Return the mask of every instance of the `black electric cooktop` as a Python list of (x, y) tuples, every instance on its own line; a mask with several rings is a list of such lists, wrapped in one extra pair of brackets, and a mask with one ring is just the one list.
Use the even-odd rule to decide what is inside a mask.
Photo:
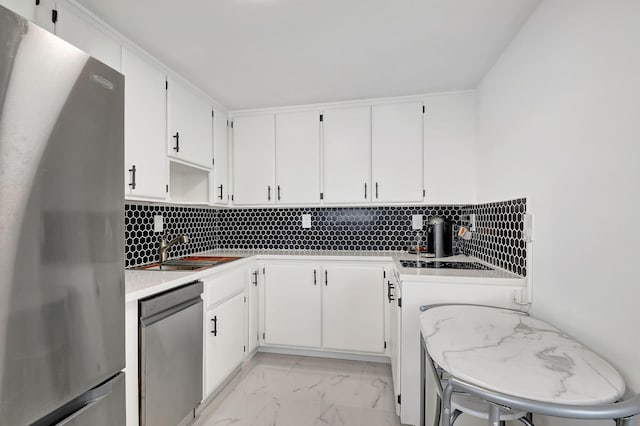
[(427, 261), (405, 260), (400, 260), (402, 267), (411, 268), (436, 268), (453, 269), (476, 270), (494, 270), (487, 266), (477, 262), (462, 262), (452, 261), (448, 262), (438, 261), (433, 261), (425, 262)]

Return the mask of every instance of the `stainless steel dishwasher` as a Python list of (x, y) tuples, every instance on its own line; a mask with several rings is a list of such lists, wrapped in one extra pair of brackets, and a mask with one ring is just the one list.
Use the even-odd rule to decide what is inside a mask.
[(201, 297), (203, 286), (201, 280), (139, 301), (140, 329), (140, 424), (152, 426), (175, 426), (182, 420), (200, 403), (202, 398), (203, 332), (203, 302)]

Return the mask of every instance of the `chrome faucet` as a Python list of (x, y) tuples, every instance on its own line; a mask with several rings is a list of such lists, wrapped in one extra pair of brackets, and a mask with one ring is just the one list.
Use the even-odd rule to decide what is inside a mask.
[(159, 252), (160, 264), (166, 261), (168, 256), (167, 252), (170, 247), (179, 243), (185, 243), (189, 242), (189, 237), (186, 235), (181, 235), (168, 242), (165, 236), (161, 236), (159, 247)]

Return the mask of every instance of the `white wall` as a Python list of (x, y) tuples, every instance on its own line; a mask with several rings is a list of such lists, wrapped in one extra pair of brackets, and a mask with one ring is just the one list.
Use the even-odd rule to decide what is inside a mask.
[(480, 202), (529, 195), (534, 216), (533, 298), (532, 313), (553, 323), (580, 340), (612, 362), (623, 373), (632, 392), (640, 392), (640, 221), (640, 81), (640, 0), (543, 0), (524, 27), (480, 84), (478, 94), (478, 197)]

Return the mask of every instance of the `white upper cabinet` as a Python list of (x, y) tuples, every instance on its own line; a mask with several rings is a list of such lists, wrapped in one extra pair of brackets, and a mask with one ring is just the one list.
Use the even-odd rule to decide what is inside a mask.
[(328, 204), (355, 203), (371, 200), (371, 110), (370, 106), (360, 107), (323, 110), (323, 186), (324, 202)]
[(318, 204), (320, 200), (320, 114), (315, 111), (304, 111), (306, 112), (283, 113), (276, 114), (276, 158), (275, 162), (276, 182), (275, 198), (278, 204)]
[[(56, 0), (40, 0), (38, 5), (36, 4), (33, 16), (33, 22), (42, 28), (52, 33), (55, 33), (55, 25), (52, 18), (52, 14), (56, 7)], [(9, 5), (14, 5), (19, 2), (25, 5), (20, 9), (13, 9), (19, 13), (22, 11), (29, 12), (27, 5), (30, 1), (20, 0), (1, 0), (4, 2), (8, 2)], [(27, 17), (29, 16), (25, 15), (23, 16)]]
[(85, 52), (104, 63), (117, 70), (121, 71), (121, 44), (114, 38), (108, 35), (98, 27), (97, 23), (93, 22), (90, 18), (74, 7), (65, 2), (58, 2), (56, 7), (57, 13), (57, 18), (55, 24), (55, 34)]
[(423, 198), (423, 107), (422, 102), (404, 102), (380, 105), (373, 105), (372, 110), (372, 150), (373, 202), (421, 202)]
[(0, 0), (0, 5), (1, 5), (26, 18), (27, 19), (33, 21), (35, 13), (34, 2), (22, 0)]
[(207, 100), (181, 81), (173, 78), (168, 78), (167, 98), (168, 130), (168, 155), (193, 164), (208, 168), (212, 167), (213, 154), (212, 149), (212, 108)]
[(166, 107), (165, 74), (154, 65), (126, 48), (122, 48), (122, 67), (125, 78), (125, 195), (129, 198), (143, 197), (141, 198), (166, 199)]
[(228, 138), (228, 115), (226, 111), (214, 107), (213, 132), (213, 156), (214, 160), (212, 177), (213, 175), (213, 193), (211, 198), (212, 204), (225, 205), (229, 203), (229, 192), (228, 175), (229, 171)]
[[(425, 201), (430, 204), (454, 204), (475, 202), (476, 198), (475, 187), (475, 160), (476, 156), (475, 139), (476, 126), (475, 109), (475, 95), (472, 91), (464, 93), (436, 95), (425, 98), (424, 131), (424, 187), (426, 191)], [(459, 159), (465, 160), (462, 164)]]
[(274, 114), (262, 114), (250, 116), (241, 116), (234, 118), (233, 123), (233, 199), (235, 205), (260, 205), (273, 204), (277, 195), (275, 185), (275, 121)]

